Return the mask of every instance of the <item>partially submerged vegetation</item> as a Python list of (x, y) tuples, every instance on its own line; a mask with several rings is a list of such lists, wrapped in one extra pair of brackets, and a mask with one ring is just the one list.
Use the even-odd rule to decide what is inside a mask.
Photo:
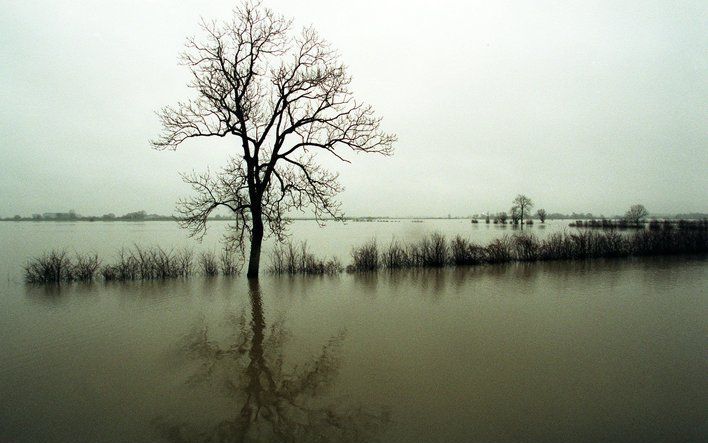
[(192, 274), (194, 270), (193, 262), (194, 252), (188, 249), (168, 250), (158, 247), (143, 247), (135, 246), (129, 249), (124, 248), (119, 250), (115, 262), (103, 265), (101, 261), (96, 254), (76, 254), (72, 256), (64, 250), (53, 250), (29, 261), (25, 267), (25, 280), (30, 283), (53, 283), (77, 281), (91, 281), (100, 276), (106, 281), (146, 280), (186, 277)]
[(441, 234), (435, 233), (415, 242), (405, 243), (393, 239), (377, 256), (378, 245), (373, 240), (362, 246), (354, 248), (352, 252), (353, 263), (346, 268), (351, 272), (372, 271), (380, 269), (392, 269), (426, 267), (462, 266), (522, 261), (540, 261), (594, 258), (699, 253), (708, 252), (708, 223), (702, 221), (663, 225), (658, 228), (623, 234), (613, 230), (595, 231), (557, 232), (541, 240), (533, 234), (523, 233), (502, 236), (484, 246), (458, 236), (449, 241)]
[(343, 268), (339, 260), (335, 257), (328, 259), (322, 259), (317, 257), (308, 250), (307, 242), (302, 242), (300, 246), (296, 246), (291, 243), (276, 246), (271, 255), (271, 263), (268, 271), (274, 274), (286, 274), (290, 275), (303, 274), (315, 275), (334, 274), (341, 272)]
[(100, 261), (96, 255), (77, 255), (73, 257), (63, 250), (58, 251), (53, 250), (31, 260), (25, 267), (25, 277), (26, 281), (34, 283), (53, 283), (73, 281), (89, 281), (93, 280), (100, 265)]
[(177, 250), (165, 250), (159, 247), (143, 248), (136, 246), (131, 249), (121, 249), (118, 254), (118, 261), (114, 264), (103, 266), (100, 271), (105, 280), (140, 280), (163, 279), (190, 276), (193, 271), (193, 252), (187, 249)]
[[(370, 272), (382, 269), (422, 268), (477, 265), (523, 261), (536, 261), (676, 254), (708, 253), (708, 220), (695, 221), (680, 221), (675, 223), (651, 221), (646, 229), (622, 233), (615, 229), (555, 232), (542, 239), (532, 234), (520, 232), (495, 239), (486, 245), (479, 244), (460, 236), (448, 240), (443, 234), (434, 233), (416, 241), (406, 242), (394, 239), (382, 247), (373, 239), (351, 250), (352, 261), (346, 268), (346, 272)], [(218, 256), (213, 252), (202, 252), (194, 259), (194, 252), (188, 249), (166, 250), (159, 247), (142, 248), (136, 245), (132, 248), (119, 250), (115, 262), (104, 265), (96, 254), (71, 255), (65, 251), (52, 251), (30, 261), (25, 267), (25, 280), (31, 283), (52, 283), (78, 281), (91, 281), (99, 277), (107, 281), (165, 279), (189, 276), (196, 272), (206, 276), (238, 274), (242, 263), (234, 251), (226, 249)], [(289, 243), (277, 246), (273, 251), (269, 271), (274, 274), (287, 275), (305, 274), (312, 275), (338, 274), (345, 269), (336, 257), (325, 259), (314, 256), (305, 242), (297, 246)]]
[(648, 227), (651, 230), (658, 230), (662, 229), (667, 230), (671, 229), (688, 230), (708, 230), (708, 219), (696, 220), (688, 220), (680, 219), (676, 220), (664, 219), (663, 220), (653, 219), (647, 223), (644, 221), (629, 221), (625, 218), (619, 219), (613, 219), (599, 218), (601, 219), (577, 220), (569, 224), (570, 227), (583, 228), (610, 229), (644, 229)]

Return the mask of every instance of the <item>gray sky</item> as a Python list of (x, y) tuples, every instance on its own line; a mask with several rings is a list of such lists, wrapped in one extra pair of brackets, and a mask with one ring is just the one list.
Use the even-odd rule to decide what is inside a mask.
[[(632, 203), (641, 202), (652, 212), (708, 211), (708, 3), (704, 1), (435, 1), (358, 0), (349, 2), (265, 0), (265, 5), (295, 19), (296, 26), (311, 24), (339, 50), (353, 77), (355, 96), (374, 105), (384, 119), (384, 129), (399, 134), (394, 157), (351, 155), (352, 165), (334, 164), (346, 189), (340, 198), (348, 215), (460, 215), (508, 209), (515, 194), (524, 193), (550, 212), (588, 211), (607, 215), (621, 213)], [(153, 111), (187, 97), (186, 72), (176, 61), (186, 36), (195, 34), (199, 17), (227, 17), (234, 3), (230, 1), (64, 1), (0, 1), (0, 216), (73, 209), (82, 214), (122, 213), (139, 209), (171, 214), (176, 198), (190, 193), (176, 173), (221, 164), (234, 148), (227, 143), (191, 143), (176, 152), (153, 152), (148, 143), (161, 129)]]

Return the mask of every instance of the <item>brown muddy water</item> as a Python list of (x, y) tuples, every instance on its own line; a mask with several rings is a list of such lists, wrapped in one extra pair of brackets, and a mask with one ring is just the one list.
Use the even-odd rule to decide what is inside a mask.
[[(263, 277), (257, 285), (242, 278), (193, 278), (186, 280), (34, 286), (23, 284), (20, 269), (26, 258), (52, 246), (108, 254), (121, 244), (189, 244), (172, 224), (4, 223), (0, 225), (0, 351), (0, 442), (279, 441), (485, 442), (654, 441), (705, 441), (707, 433), (708, 262), (704, 256), (520, 264), (323, 277)], [(296, 238), (344, 259), (350, 247), (373, 235), (385, 241), (393, 234), (404, 240), (433, 230), (464, 234), (483, 242), (504, 231), (450, 221), (351, 224), (319, 230), (304, 221), (293, 227)], [(215, 247), (218, 235), (195, 249)], [(547, 230), (562, 229), (564, 223), (542, 228)]]

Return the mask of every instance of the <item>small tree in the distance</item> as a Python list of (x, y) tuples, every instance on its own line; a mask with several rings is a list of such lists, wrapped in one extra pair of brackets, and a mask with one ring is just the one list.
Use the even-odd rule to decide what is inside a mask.
[(513, 225), (517, 225), (519, 222), (521, 218), (521, 213), (518, 207), (514, 206), (515, 207), (512, 207), (510, 211), (510, 215), (511, 221)]
[(512, 212), (516, 209), (519, 214), (519, 219), (523, 227), (524, 218), (529, 215), (530, 211), (533, 207), (533, 203), (531, 199), (523, 194), (519, 194), (513, 201)]
[(537, 211), (537, 215), (541, 223), (545, 223), (547, 213), (546, 213), (545, 209), (542, 209), (542, 208)]
[(625, 214), (625, 219), (628, 223), (635, 224), (639, 224), (642, 220), (648, 216), (648, 212), (644, 206), (640, 204), (636, 204), (631, 206)]

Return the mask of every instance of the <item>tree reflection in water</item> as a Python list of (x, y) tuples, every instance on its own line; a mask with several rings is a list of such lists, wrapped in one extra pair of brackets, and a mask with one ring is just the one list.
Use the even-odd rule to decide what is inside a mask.
[(189, 335), (185, 348), (188, 357), (201, 363), (199, 370), (188, 379), (189, 384), (209, 383), (222, 387), (226, 395), (234, 400), (237, 414), (204, 431), (186, 423), (171, 423), (160, 417), (153, 422), (164, 439), (175, 442), (259, 442), (266, 441), (289, 442), (346, 442), (373, 441), (389, 420), (389, 413), (383, 408), (376, 409), (358, 406), (325, 403), (321, 397), (333, 385), (338, 373), (340, 360), (339, 353), (345, 334), (344, 330), (328, 340), (317, 357), (297, 366), (287, 365), (284, 360), (283, 347), (288, 335), (282, 320), (266, 326), (258, 282), (250, 281), (249, 288), (251, 307), (251, 322), (247, 322), (245, 314), (230, 316), (229, 321), (235, 327), (228, 348), (212, 340), (206, 326), (197, 329)]

